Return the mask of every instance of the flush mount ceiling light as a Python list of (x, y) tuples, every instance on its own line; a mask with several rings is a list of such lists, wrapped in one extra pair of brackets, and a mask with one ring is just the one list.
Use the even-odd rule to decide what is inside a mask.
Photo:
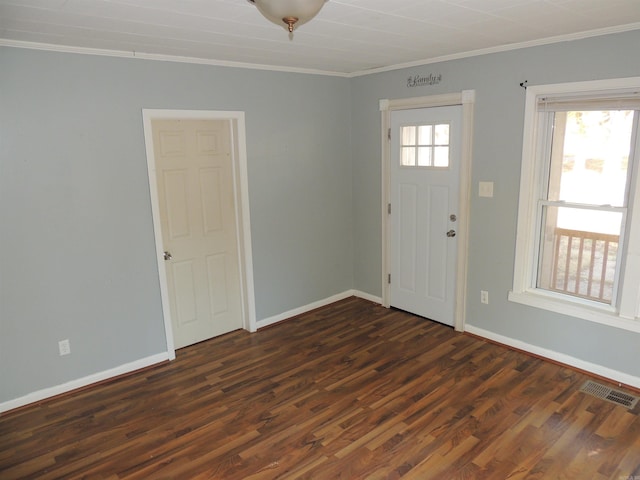
[(269, 20), (278, 25), (285, 26), (290, 33), (298, 26), (307, 22), (317, 15), (326, 0), (248, 0), (255, 4), (260, 13)]

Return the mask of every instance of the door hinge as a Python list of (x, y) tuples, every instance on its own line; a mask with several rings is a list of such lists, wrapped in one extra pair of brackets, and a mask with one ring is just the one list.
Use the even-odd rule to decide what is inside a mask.
[(388, 284), (391, 284), (391, 275), (389, 272), (388, 277)]
[(388, 139), (390, 142), (391, 138), (391, 128), (388, 128)]
[(391, 214), (391, 205), (389, 202), (388, 207), (388, 214)]

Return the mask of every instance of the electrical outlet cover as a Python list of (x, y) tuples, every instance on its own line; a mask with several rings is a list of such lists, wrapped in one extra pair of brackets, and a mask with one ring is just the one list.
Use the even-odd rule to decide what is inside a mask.
[(63, 340), (59, 341), (59, 352), (60, 356), (67, 355), (71, 353), (70, 350), (70, 343), (68, 339)]
[(489, 291), (481, 291), (481, 303), (486, 304), (488, 304), (489, 303), (488, 292)]

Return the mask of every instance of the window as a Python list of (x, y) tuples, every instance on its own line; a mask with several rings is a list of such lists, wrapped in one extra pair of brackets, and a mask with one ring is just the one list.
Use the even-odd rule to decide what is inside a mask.
[(541, 222), (537, 287), (609, 304), (613, 304), (620, 265), (618, 252), (623, 249), (622, 233), (627, 214), (629, 173), (628, 162), (631, 149), (631, 137), (635, 114), (634, 110), (579, 110), (559, 111), (550, 109), (543, 104), (546, 114), (542, 119), (552, 127), (547, 137), (550, 144), (548, 172), (545, 176), (544, 196), (538, 200)]
[(518, 230), (513, 289), (509, 296), (511, 300), (592, 320), (610, 323), (640, 331), (640, 252), (635, 247), (640, 241), (640, 191), (638, 177), (640, 144), (638, 130), (640, 111), (640, 79), (625, 79), (616, 81), (596, 82), (529, 87), (527, 91)]
[(401, 142), (401, 166), (406, 167), (428, 167), (447, 168), (449, 165), (449, 136), (450, 124), (425, 124), (423, 125), (414, 125), (402, 126), (400, 134)]

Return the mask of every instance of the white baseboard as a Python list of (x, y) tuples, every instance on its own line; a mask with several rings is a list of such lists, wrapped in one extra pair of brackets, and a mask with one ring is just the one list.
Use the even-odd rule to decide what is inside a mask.
[(356, 290), (349, 290), (318, 301), (314, 302), (310, 304), (293, 309), (274, 316), (257, 321), (257, 328), (260, 329), (288, 319), (292, 317), (306, 313), (310, 311), (353, 296), (361, 298), (377, 303), (381, 303), (381, 298)]
[(169, 359), (168, 353), (163, 353), (154, 355), (107, 370), (100, 372), (59, 385), (43, 389), (12, 400), (0, 403), (0, 413), (11, 410), (62, 394), (128, 373), (160, 363)]
[[(0, 403), (0, 413), (11, 410), (84, 387), (166, 361), (173, 359), (165, 352), (132, 362), (107, 370), (52, 387), (46, 388), (6, 402)], [(335, 302), (354, 296), (381, 304), (381, 298), (356, 290), (349, 290), (327, 298), (262, 320), (257, 323), (257, 329), (262, 328)]]
[(525, 342), (498, 334), (472, 325), (466, 324), (465, 331), (486, 339), (540, 356), (593, 374), (604, 378), (609, 379), (622, 385), (627, 385), (636, 388), (640, 388), (640, 378), (596, 364), (591, 363), (565, 354), (534, 345), (529, 344)]
[(382, 303), (382, 298), (378, 296), (376, 296), (357, 290), (351, 290), (352, 295), (381, 305)]

